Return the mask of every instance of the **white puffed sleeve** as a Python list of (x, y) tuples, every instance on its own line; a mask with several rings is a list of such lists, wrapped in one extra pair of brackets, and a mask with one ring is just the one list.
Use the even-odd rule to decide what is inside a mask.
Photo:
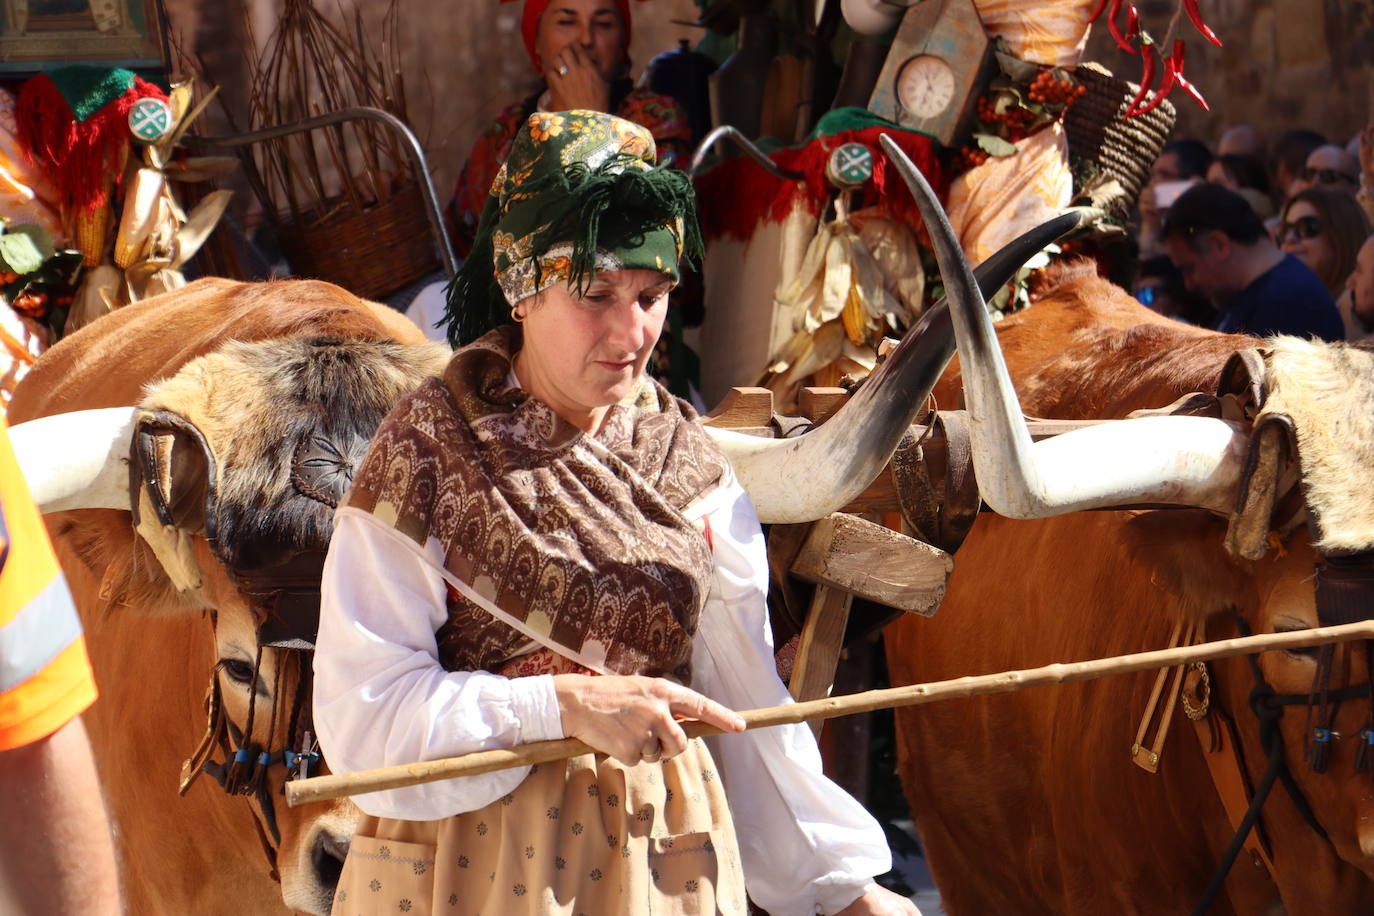
[[(447, 618), (445, 585), (437, 570), (441, 560), (436, 541), (423, 549), (360, 509), (339, 509), (322, 579), (320, 623), (315, 654), (314, 719), (324, 753), (333, 772), (344, 772), (434, 759), (564, 737), (551, 675), (510, 679), (485, 672), (449, 672), (440, 665), (435, 633)], [(411, 820), (432, 820), (480, 808), (512, 791), (530, 771), (525, 767), (356, 796), (360, 809), (375, 816)]]
[[(891, 857), (882, 828), (862, 806), (823, 774), (819, 751), (809, 726), (796, 724), (707, 739), (721, 770), (739, 840), (748, 891), (755, 902), (775, 916), (809, 916), (834, 913), (874, 886), (873, 877), (891, 869)], [(769, 581), (764, 541), (757, 517), (743, 490), (736, 485), (722, 505), (707, 514), (715, 560), (714, 584), (702, 613), (693, 653), (693, 688), (736, 710), (787, 704), (792, 700), (776, 673), (765, 598)]]

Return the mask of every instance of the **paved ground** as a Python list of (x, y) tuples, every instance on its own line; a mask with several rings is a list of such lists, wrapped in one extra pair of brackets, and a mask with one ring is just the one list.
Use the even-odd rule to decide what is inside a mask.
[[(924, 859), (917, 856), (904, 854), (895, 850), (893, 856), (894, 868), (915, 892), (911, 899), (921, 911), (922, 916), (944, 916), (938, 892)], [(893, 821), (893, 825), (903, 830), (914, 838), (915, 834), (911, 821)]]

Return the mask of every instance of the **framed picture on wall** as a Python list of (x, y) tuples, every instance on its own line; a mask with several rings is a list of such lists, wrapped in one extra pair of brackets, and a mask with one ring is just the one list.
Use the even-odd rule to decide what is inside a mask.
[(0, 76), (24, 76), (65, 64), (83, 63), (140, 70), (166, 70), (168, 65), (165, 19), (159, 0), (0, 0)]

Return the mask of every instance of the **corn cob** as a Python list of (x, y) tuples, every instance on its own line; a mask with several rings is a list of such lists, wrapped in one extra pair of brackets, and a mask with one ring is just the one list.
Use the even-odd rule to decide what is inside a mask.
[(849, 341), (856, 347), (864, 344), (867, 337), (867, 311), (857, 284), (857, 275), (853, 275), (844, 306), (841, 312), (841, 318)]
[(127, 268), (137, 260), (143, 252), (150, 234), (156, 229), (160, 213), (159, 200), (165, 185), (165, 179), (161, 173), (154, 169), (142, 168), (135, 173), (126, 190), (119, 228), (115, 239), (114, 262), (119, 268)]
[(107, 201), (92, 209), (83, 208), (76, 213), (74, 235), (76, 248), (82, 253), (84, 266), (89, 268), (97, 266), (101, 263), (109, 231), (112, 214), (110, 205)]

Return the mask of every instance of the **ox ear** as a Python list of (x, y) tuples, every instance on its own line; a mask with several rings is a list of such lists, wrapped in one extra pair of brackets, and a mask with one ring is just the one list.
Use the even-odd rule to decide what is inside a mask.
[(194, 553), (193, 538), (206, 530), (207, 505), (213, 500), (216, 471), (213, 454), (201, 431), (183, 416), (167, 411), (149, 411), (140, 415), (132, 442), (132, 500), (136, 530), (150, 546), (175, 586), (182, 591), (200, 587), (202, 576)]
[(1227, 608), (1249, 606), (1250, 577), (1226, 548), (1227, 521), (1203, 510), (1161, 509), (1136, 513), (1125, 528), (1128, 549), (1132, 561), (1149, 571), (1149, 586), (1170, 596), (1183, 613), (1200, 623), (1208, 617)]

